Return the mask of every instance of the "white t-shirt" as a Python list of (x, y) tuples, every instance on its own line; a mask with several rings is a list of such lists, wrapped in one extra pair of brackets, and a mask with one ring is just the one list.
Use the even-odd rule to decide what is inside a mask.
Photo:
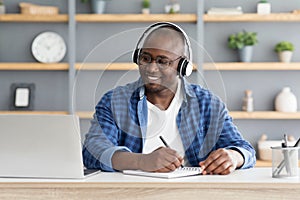
[(176, 122), (176, 118), (177, 116), (183, 100), (183, 93), (181, 87), (181, 81), (182, 80), (178, 79), (178, 84), (176, 92), (174, 97), (172, 101), (167, 110), (162, 110), (148, 101), (147, 100), (148, 112), (148, 122), (146, 135), (145, 142), (143, 148), (143, 153), (150, 153), (160, 147), (165, 146), (159, 138), (159, 136), (162, 136), (171, 148), (177, 151), (179, 155), (185, 159), (184, 163), (187, 164), (187, 162), (185, 158), (185, 154), (184, 149), (182, 142)]

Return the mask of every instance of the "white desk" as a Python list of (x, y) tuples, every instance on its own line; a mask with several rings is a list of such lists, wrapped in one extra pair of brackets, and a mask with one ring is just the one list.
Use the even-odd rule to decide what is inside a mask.
[(231, 199), (229, 200), (239, 199), (300, 199), (300, 178), (287, 178), (279, 179), (271, 177), (271, 168), (255, 168), (247, 170), (239, 170), (229, 175), (223, 176), (217, 175), (197, 176), (173, 179), (168, 179), (154, 178), (124, 175), (121, 173), (107, 173), (103, 172), (92, 177), (82, 180), (37, 179), (22, 179), (0, 178), (0, 200), (13, 199), (116, 199), (120, 200), (135, 199), (151, 200), (156, 199), (188, 200), (193, 199)]

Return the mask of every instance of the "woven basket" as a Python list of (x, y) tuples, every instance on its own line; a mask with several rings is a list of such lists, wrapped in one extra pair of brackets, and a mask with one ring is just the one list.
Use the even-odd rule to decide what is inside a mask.
[(55, 15), (59, 13), (59, 9), (58, 7), (50, 6), (41, 6), (29, 3), (25, 3), (21, 2), (23, 3), (19, 3), (21, 14), (34, 15)]
[(300, 14), (300, 10), (295, 10), (294, 9), (293, 14)]

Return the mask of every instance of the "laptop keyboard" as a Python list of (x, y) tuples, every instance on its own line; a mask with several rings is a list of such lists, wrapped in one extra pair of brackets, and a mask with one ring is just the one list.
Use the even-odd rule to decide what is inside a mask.
[(99, 169), (84, 169), (84, 176), (91, 174), (95, 172), (99, 171)]

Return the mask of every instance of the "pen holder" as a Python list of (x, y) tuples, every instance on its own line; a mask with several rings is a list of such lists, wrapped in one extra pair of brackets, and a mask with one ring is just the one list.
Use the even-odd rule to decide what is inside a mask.
[(293, 177), (297, 177), (299, 173), (298, 162), (298, 152), (300, 147), (271, 147), (272, 149), (272, 177), (275, 178)]

